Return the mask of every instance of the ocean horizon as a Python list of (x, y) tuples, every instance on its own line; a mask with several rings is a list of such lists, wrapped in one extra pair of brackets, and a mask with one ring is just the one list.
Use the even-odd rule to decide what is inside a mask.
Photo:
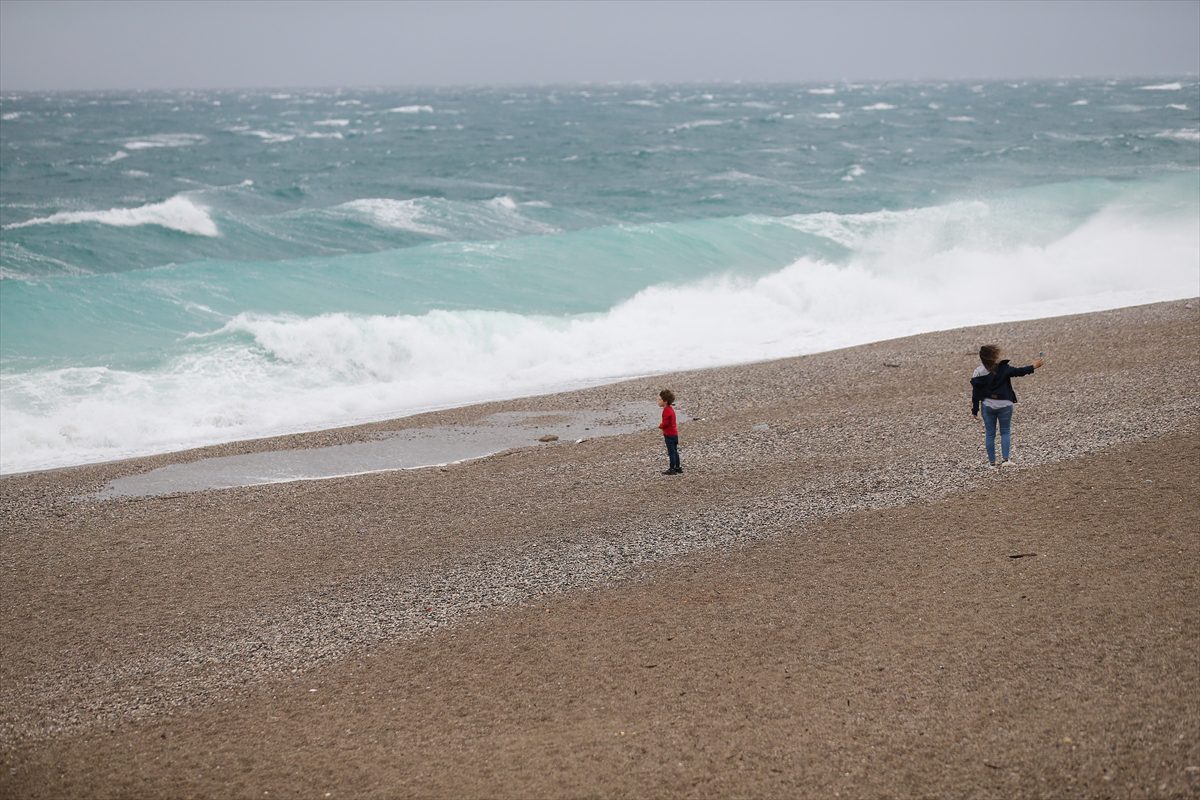
[(420, 89), (2, 93), (0, 97), (0, 473), (60, 467), (397, 417), (439, 408), (587, 386), (634, 376), (806, 354), (933, 330), (1106, 309), (1200, 295), (1200, 80), (1188, 76), (1160, 79), (772, 84), (603, 85)]

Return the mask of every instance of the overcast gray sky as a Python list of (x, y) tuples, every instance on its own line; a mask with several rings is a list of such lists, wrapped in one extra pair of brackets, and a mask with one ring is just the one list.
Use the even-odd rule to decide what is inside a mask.
[(794, 81), (1182, 75), (1200, 73), (1200, 0), (935, 2), (846, 0), (842, 2), (739, 2), (680, 0), (673, 2), (475, 2), (247, 1), (76, 2), (67, 0), (0, 0), (0, 86), (3, 90), (400, 86), (614, 82)]

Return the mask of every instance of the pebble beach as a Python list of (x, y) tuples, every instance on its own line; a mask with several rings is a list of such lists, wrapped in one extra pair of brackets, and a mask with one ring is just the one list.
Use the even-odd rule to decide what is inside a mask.
[[(1200, 793), (1200, 394), (1200, 301), (1193, 299), (1080, 315), (956, 329), (795, 358), (635, 379), (585, 390), (464, 407), (385, 422), (0, 478), (3, 596), (0, 612), (0, 795), (7, 797), (1192, 797)], [(528, 444), (457, 463), (331, 478), (141, 496), (104, 494), (115, 481), (208, 459), (372, 442), (422, 431), (470, 429), (507, 413), (530, 425)], [(1012, 468), (987, 469), (980, 421), (971, 417), (968, 379), (982, 343), (998, 342), (1016, 365), (1046, 352), (1046, 367), (1018, 380)], [(678, 395), (684, 475), (665, 477), (666, 457), (653, 408), (642, 431), (541, 437), (535, 426), (629, 414), (666, 386)]]

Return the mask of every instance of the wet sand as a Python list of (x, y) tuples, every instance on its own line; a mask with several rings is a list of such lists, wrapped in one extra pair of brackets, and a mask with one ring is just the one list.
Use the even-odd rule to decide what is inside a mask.
[[(681, 374), (352, 428), (2, 479), (4, 649), (0, 685), (1, 794), (6, 796), (667, 797), (791, 796), (1179, 797), (1200, 793), (1200, 514), (1198, 507), (1200, 303), (1186, 301), (1087, 315), (943, 332), (795, 359)], [(652, 417), (642, 433), (540, 444), (448, 467), (150, 497), (78, 500), (120, 479), (203, 458), (371, 441), (389, 432), (475, 424), (500, 411), (551, 415), (649, 400), (665, 384), (680, 396), (683, 477), (660, 476), (666, 457)], [(1019, 364), (1046, 350), (1048, 367), (1017, 381), (1014, 469), (985, 470), (980, 425), (970, 417), (966, 386), (979, 343), (998, 340)]]

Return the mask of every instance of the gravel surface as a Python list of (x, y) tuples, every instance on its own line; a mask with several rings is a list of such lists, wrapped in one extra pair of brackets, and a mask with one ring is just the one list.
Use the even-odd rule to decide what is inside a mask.
[[(1200, 331), (1196, 300), (1092, 314), (949, 331), (793, 359), (642, 379), (575, 392), (452, 410), (386, 423), (228, 445), (151, 458), (3, 478), (0, 501), (6, 586), (0, 623), (5, 643), (0, 679), (0, 736), (9, 791), (53, 796), (41, 752), (79, 753), (74, 792), (182, 791), (187, 794), (249, 796), (243, 785), (217, 775), (206, 783), (146, 784), (99, 781), (97, 737), (138, 732), (269, 693), (268, 706), (288, 707), (271, 689), (399, 649), (430, 648), (511, 624), (532, 606), (551, 610), (603, 596), (629, 631), (647, 623), (619, 607), (623, 596), (652, 589), (685, 564), (741, 564), (766, 546), (795, 559), (830, 527), (854, 518), (866, 537), (909, 510), (960, 502), (985, 513), (988, 496), (1069, 468), (1074, 482), (1089, 459), (1113, 460), (1120, 449), (1195, 441), (1200, 397), (1193, 391)], [(641, 434), (534, 445), (451, 467), (159, 496), (86, 499), (114, 481), (205, 458), (372, 441), (396, 431), (475, 425), (497, 413), (563, 415), (650, 401), (663, 385), (680, 397), (683, 477), (662, 477), (665, 453), (651, 413)], [(1046, 350), (1047, 367), (1016, 382), (1014, 469), (986, 469), (980, 424), (969, 415), (969, 376), (984, 341), (999, 342), (1018, 364)], [(1058, 481), (1057, 526), (1069, 530), (1084, 514), (1071, 497), (1107, 504), (1108, 499)], [(409, 788), (420, 794), (488, 794), (487, 785), (423, 783)], [(745, 794), (789, 792), (760, 764)], [(611, 793), (652, 794), (665, 783), (608, 784)], [(709, 759), (693, 766), (710, 779), (736, 767)], [(1184, 689), (1199, 690), (1195, 660), (1183, 666)], [(1180, 771), (1163, 792), (1199, 786)], [(576, 677), (577, 697), (602, 697), (584, 678)], [(493, 785), (493, 793), (521, 796), (516, 783)], [(573, 788), (541, 786), (540, 793), (588, 795)], [(318, 784), (299, 778), (290, 785), (303, 795)], [(726, 794), (675, 787), (670, 794)], [(1185, 727), (1195, 751), (1196, 717)], [(931, 785), (906, 783), (915, 796)], [(703, 724), (692, 710), (680, 722)]]

